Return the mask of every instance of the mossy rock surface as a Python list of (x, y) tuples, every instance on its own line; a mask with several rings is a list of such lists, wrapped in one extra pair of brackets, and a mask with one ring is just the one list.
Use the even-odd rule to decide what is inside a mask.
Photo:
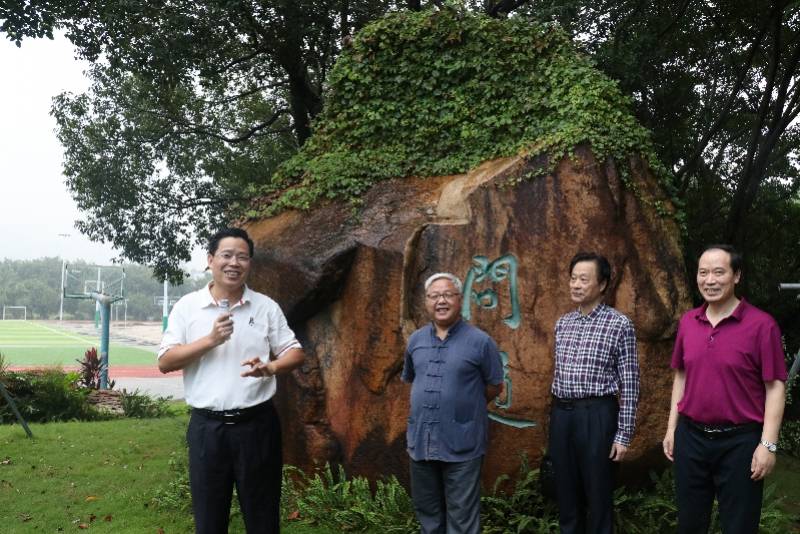
[(345, 49), (329, 75), (325, 108), (315, 123), (315, 133), (296, 156), (284, 163), (274, 177), (272, 191), (260, 191), (275, 199), (264, 215), (288, 208), (307, 209), (322, 199), (348, 199), (357, 202), (372, 185), (384, 179), (413, 176), (433, 176), (463, 173), (487, 160), (517, 154), (542, 159), (543, 174), (575, 147), (587, 142), (599, 160), (614, 158), (621, 162), (633, 155), (642, 156), (658, 174), (664, 174), (653, 155), (647, 130), (640, 126), (630, 112), (630, 101), (619, 92), (616, 83), (597, 70), (559, 27), (537, 23), (522, 17), (499, 20), (475, 13), (446, 9), (393, 13), (363, 28)]

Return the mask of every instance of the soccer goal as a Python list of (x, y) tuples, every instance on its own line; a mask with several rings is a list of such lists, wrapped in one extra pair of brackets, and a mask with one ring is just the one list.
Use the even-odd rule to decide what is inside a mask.
[(3, 305), (2, 320), (27, 320), (27, 306), (9, 306)]

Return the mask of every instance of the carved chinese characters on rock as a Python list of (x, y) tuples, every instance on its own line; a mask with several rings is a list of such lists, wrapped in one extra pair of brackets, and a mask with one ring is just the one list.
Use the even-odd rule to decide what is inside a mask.
[[(502, 318), (502, 323), (511, 330), (517, 330), (521, 323), (521, 316), (518, 289), (518, 259), (512, 254), (506, 254), (490, 262), (486, 256), (479, 255), (473, 257), (473, 264), (465, 277), (462, 315), (465, 320), (472, 320), (472, 306), (499, 314), (499, 304), (501, 300), (509, 303), (510, 313)], [(503, 368), (504, 386), (504, 397), (499, 397), (494, 401), (495, 411), (490, 412), (489, 418), (501, 424), (519, 428), (534, 427), (536, 422), (513, 415), (513, 379), (509, 365), (509, 354), (501, 349), (500, 354)]]

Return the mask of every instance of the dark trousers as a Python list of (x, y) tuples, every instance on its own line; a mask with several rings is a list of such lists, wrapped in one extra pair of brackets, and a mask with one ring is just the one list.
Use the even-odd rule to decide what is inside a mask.
[(550, 418), (548, 451), (553, 463), (561, 533), (566, 534), (603, 534), (613, 532), (613, 499), (615, 466), (609, 456), (617, 428), (618, 406), (616, 399), (612, 397), (578, 401), (571, 408), (563, 406), (554, 400)]
[(187, 433), (189, 448), (189, 473), (196, 534), (223, 534), (228, 532), (228, 526), (233, 486), (236, 485), (240, 507), (248, 534), (267, 534), (278, 533), (280, 528), (279, 510), (282, 478), (282, 457), (280, 424), (277, 413), (270, 402), (267, 408), (248, 421), (230, 424), (201, 415), (196, 412), (192, 413)]
[(421, 461), (410, 460), (411, 490), (415, 513), (420, 525), (421, 534), (480, 534), (480, 476), (483, 456), (472, 460), (461, 462)]
[(681, 417), (675, 432), (674, 463), (678, 511), (678, 532), (684, 534), (704, 534), (708, 532), (713, 502), (716, 493), (719, 505), (719, 515), (723, 534), (757, 534), (760, 517), (763, 488), (763, 481), (750, 480), (752, 456), (760, 440), (761, 431), (757, 429), (749, 432), (727, 436), (713, 437), (694, 429)]

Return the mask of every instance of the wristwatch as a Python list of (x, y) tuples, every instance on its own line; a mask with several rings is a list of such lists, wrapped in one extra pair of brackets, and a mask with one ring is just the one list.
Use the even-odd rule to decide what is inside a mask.
[(776, 444), (765, 439), (761, 439), (760, 443), (766, 448), (769, 452), (774, 453), (777, 451), (777, 444)]

